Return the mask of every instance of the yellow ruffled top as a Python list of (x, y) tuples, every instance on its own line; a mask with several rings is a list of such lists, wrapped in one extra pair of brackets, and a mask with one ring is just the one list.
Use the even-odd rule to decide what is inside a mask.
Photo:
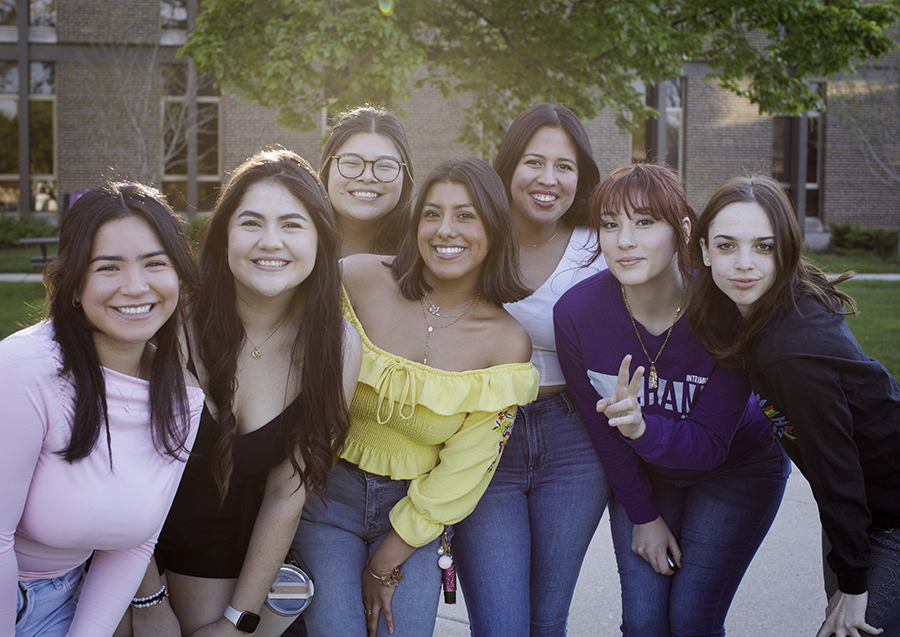
[(407, 496), (397, 503), (390, 513), (392, 526), (405, 541), (413, 546), (423, 546), (437, 537), (446, 525), (458, 522), (471, 513), (486, 489), (511, 431), (518, 405), (528, 404), (536, 398), (539, 384), (538, 372), (530, 362), (504, 365), (462, 372), (443, 371), (396, 356), (377, 347), (368, 339), (344, 291), (343, 298), (344, 316), (355, 326), (361, 337), (363, 350), (360, 377), (350, 408), (350, 426), (341, 457), (366, 471), (394, 479), (411, 481)]

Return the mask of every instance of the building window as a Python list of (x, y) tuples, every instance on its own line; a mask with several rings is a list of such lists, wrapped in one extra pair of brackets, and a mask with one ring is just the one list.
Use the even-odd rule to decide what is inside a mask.
[(161, 0), (160, 4), (161, 18), (161, 27), (164, 29), (187, 30), (188, 26), (187, 0)]
[[(205, 76), (197, 76), (197, 88), (196, 103), (192, 105), (188, 95), (188, 66), (183, 64), (173, 64), (164, 66), (166, 93), (163, 106), (163, 158), (164, 162), (163, 191), (173, 209), (180, 212), (212, 210), (221, 182), (221, 163), (219, 143), (219, 115), (220, 93), (213, 85), (212, 79)], [(196, 187), (196, 201), (191, 201), (189, 183), (192, 178)], [(191, 162), (191, 150), (195, 144), (196, 158)], [(192, 116), (196, 116), (196, 123), (192, 123)]]
[[(29, 126), (28, 137), (30, 160), (29, 175), (30, 209), (39, 212), (55, 212), (58, 208), (56, 172), (56, 110), (54, 67), (52, 63), (31, 62), (30, 66), (29, 107)], [(14, 62), (0, 62), (0, 138), (8, 141), (0, 146), (0, 210), (7, 212), (17, 212), (21, 185), (19, 179), (19, 106), (18, 99), (19, 77), (18, 68)]]
[[(805, 126), (806, 137), (805, 150), (805, 179), (803, 183), (805, 194), (805, 216), (814, 217), (820, 216), (821, 204), (822, 165), (821, 154), (823, 131), (821, 112), (814, 110), (806, 113), (805, 117), (795, 118), (779, 116), (773, 118), (773, 147), (772, 170), (773, 177), (790, 193), (793, 200), (798, 200), (792, 188), (795, 181), (795, 172), (802, 158), (797, 156), (798, 149), (796, 140), (800, 138), (797, 130), (797, 126)], [(824, 95), (824, 86), (818, 85), (813, 87)]]
[(32, 62), (30, 66), (29, 129), (31, 210), (39, 212), (55, 212), (58, 208), (55, 168), (56, 162), (55, 110), (56, 106), (55, 91), (54, 65), (50, 63)]
[(18, 210), (19, 195), (18, 128), (18, 69), (15, 62), (0, 61), (0, 139), (6, 140), (0, 146), (0, 212), (14, 212)]
[(17, 4), (16, 0), (0, 0), (0, 26), (10, 26), (15, 27), (17, 24)]
[(660, 117), (636, 121), (638, 127), (632, 137), (632, 158), (634, 162), (648, 162), (665, 163), (681, 173), (683, 169), (683, 124), (684, 84), (682, 78), (653, 85), (647, 85), (645, 92), (645, 101), (646, 105), (659, 111)]
[(30, 0), (30, 6), (29, 25), (36, 27), (56, 27), (56, 0)]

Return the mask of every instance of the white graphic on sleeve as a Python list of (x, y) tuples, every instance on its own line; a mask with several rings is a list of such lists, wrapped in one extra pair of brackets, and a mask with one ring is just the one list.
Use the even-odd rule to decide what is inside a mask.
[[(648, 390), (647, 386), (648, 376), (643, 377), (642, 385), (637, 397), (639, 404), (643, 407), (657, 405), (667, 411), (675, 412), (683, 417), (690, 413), (698, 392), (707, 382), (707, 377), (686, 375), (684, 381), (672, 381), (659, 377), (658, 381), (659, 385), (655, 390)], [(605, 374), (591, 370), (586, 371), (591, 384), (601, 399), (612, 397), (618, 380), (616, 375)]]

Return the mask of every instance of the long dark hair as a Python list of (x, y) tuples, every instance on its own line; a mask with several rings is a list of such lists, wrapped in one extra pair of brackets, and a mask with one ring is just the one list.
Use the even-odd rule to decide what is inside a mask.
[(766, 214), (772, 226), (775, 242), (775, 278), (771, 286), (753, 305), (748, 315), (742, 319), (734, 303), (715, 284), (709, 267), (698, 267), (693, 300), (687, 311), (690, 326), (714, 358), (730, 366), (737, 366), (752, 346), (753, 340), (772, 319), (787, 308), (797, 309), (797, 297), (801, 294), (809, 295), (833, 313), (855, 313), (856, 308), (852, 298), (834, 287), (852, 276), (849, 272), (830, 282), (822, 271), (802, 258), (802, 235), (792, 205), (785, 192), (774, 179), (766, 175), (736, 177), (730, 180), (716, 191), (702, 212), (693, 232), (690, 247), (694, 264), (702, 264), (701, 239), (709, 246), (709, 228), (719, 212), (731, 203), (757, 203)]
[(370, 105), (366, 105), (340, 114), (340, 119), (333, 129), (325, 145), (321, 156), (319, 173), (326, 189), (333, 163), (332, 157), (349, 138), (360, 133), (375, 133), (389, 138), (397, 148), (406, 171), (398, 203), (378, 223), (373, 243), (376, 254), (395, 254), (403, 236), (414, 184), (413, 167), (409, 143), (399, 120), (385, 108)]
[[(62, 352), (63, 366), (61, 374), (71, 374), (76, 388), (75, 411), (69, 444), (60, 454), (67, 462), (72, 463), (87, 457), (97, 445), (101, 428), (105, 426), (107, 445), (112, 463), (112, 455), (104, 376), (93, 335), (96, 331), (77, 302), (84, 287), (96, 235), (102, 226), (111, 221), (132, 216), (145, 221), (153, 230), (173, 263), (181, 284), (182, 294), (195, 290), (199, 280), (191, 248), (180, 221), (158, 191), (135, 182), (116, 182), (87, 191), (62, 215), (58, 255), (48, 266), (44, 278), (47, 294), (48, 317), (52, 324)], [(159, 453), (183, 459), (190, 415), (178, 337), (181, 299), (177, 308), (152, 339), (156, 347), (150, 371), (150, 423), (153, 442)]]
[(450, 160), (441, 164), (432, 171), (419, 191), (397, 256), (392, 263), (394, 276), (404, 297), (413, 300), (421, 299), (430, 288), (423, 278), (424, 263), (417, 242), (419, 220), (431, 187), (437, 183), (458, 184), (465, 186), (484, 226), (488, 241), (488, 252), (483, 263), (479, 280), (479, 291), (486, 300), (499, 305), (520, 300), (532, 293), (521, 281), (519, 270), (519, 248), (504, 187), (494, 169), (481, 159), (473, 157), (461, 160)]
[(512, 123), (504, 136), (493, 165), (505, 186), (507, 195), (511, 197), (510, 188), (513, 174), (530, 140), (539, 129), (545, 127), (555, 128), (563, 130), (575, 147), (577, 155), (578, 180), (575, 197), (572, 204), (562, 217), (563, 222), (567, 227), (584, 226), (588, 221), (588, 204), (591, 192), (600, 179), (599, 171), (594, 160), (589, 139), (585, 130), (579, 119), (567, 107), (542, 103), (533, 106), (521, 113)]
[[(642, 209), (654, 219), (666, 223), (675, 229), (676, 237), (676, 249), (679, 270), (683, 276), (683, 284), (688, 286), (692, 278), (688, 245), (683, 238), (682, 220), (687, 218), (692, 226), (697, 220), (697, 213), (689, 203), (680, 178), (674, 170), (665, 165), (636, 163), (616, 169), (594, 189), (590, 201), (590, 228), (599, 233), (604, 216), (617, 215), (620, 211), (630, 212)], [(601, 254), (601, 248), (598, 240), (594, 260)]]
[(201, 254), (202, 286), (198, 294), (195, 314), (199, 355), (209, 375), (208, 394), (218, 408), (218, 428), (214, 437), (213, 473), (222, 500), (227, 494), (233, 467), (232, 453), (236, 422), (233, 410), (237, 361), (246, 334), (236, 310), (235, 282), (226, 257), (229, 221), (250, 187), (263, 182), (278, 184), (303, 203), (315, 225), (318, 237), (315, 264), (309, 276), (294, 294), (305, 295), (298, 331), (291, 350), (292, 370), (300, 370), (301, 417), (295, 422), (285, 422), (281, 433), (287, 456), (310, 495), (321, 495), (332, 467), (346, 435), (347, 413), (343, 392), (342, 353), (343, 336), (340, 295), (339, 242), (334, 214), (324, 187), (307, 161), (292, 152), (282, 149), (267, 149), (254, 154), (237, 168), (226, 186), (220, 193), (209, 222)]

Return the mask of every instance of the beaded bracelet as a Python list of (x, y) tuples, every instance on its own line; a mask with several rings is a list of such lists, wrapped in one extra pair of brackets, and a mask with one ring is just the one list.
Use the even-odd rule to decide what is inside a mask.
[(158, 592), (148, 596), (142, 597), (136, 597), (132, 599), (131, 604), (132, 607), (137, 609), (146, 608), (160, 604), (161, 604), (164, 599), (169, 596), (166, 585), (162, 585), (161, 589)]
[(402, 571), (399, 567), (395, 568), (392, 572), (385, 574), (376, 574), (371, 568), (367, 559), (366, 566), (368, 571), (373, 577), (381, 582), (382, 586), (393, 588), (398, 586), (400, 580), (404, 579), (404, 575)]

